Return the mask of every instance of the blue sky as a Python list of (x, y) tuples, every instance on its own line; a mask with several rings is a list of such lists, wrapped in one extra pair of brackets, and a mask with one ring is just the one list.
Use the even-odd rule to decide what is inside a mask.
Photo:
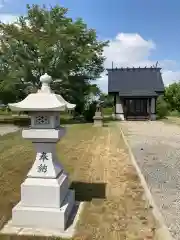
[[(5, 0), (1, 2), (0, 15), (0, 19), (5, 20), (11, 19), (14, 16), (22, 15), (26, 13), (26, 3), (33, 4), (33, 3), (51, 5), (59, 4), (69, 8), (69, 13), (67, 14), (73, 18), (82, 17), (89, 27), (96, 28), (99, 39), (109, 39), (110, 43), (108, 48), (104, 49), (104, 53), (107, 59), (105, 62), (105, 67), (110, 67), (113, 60), (115, 66), (140, 66), (151, 65), (158, 61), (163, 69), (162, 70), (164, 82), (167, 84), (180, 79), (180, 15), (179, 11), (180, 7), (180, 1), (176, 0), (172, 1), (166, 0), (149, 0), (151, 1), (140, 0), (59, 0)], [(98, 80), (98, 83), (103, 90), (107, 92), (107, 77), (102, 73), (102, 79)]]

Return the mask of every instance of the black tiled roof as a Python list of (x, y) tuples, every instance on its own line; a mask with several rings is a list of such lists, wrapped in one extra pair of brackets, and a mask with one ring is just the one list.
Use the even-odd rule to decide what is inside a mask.
[(162, 70), (159, 68), (122, 68), (118, 69), (107, 69), (108, 73), (108, 93), (119, 92), (120, 97), (121, 96), (155, 96), (158, 94), (155, 92), (163, 92), (164, 90), (164, 86), (160, 70)]

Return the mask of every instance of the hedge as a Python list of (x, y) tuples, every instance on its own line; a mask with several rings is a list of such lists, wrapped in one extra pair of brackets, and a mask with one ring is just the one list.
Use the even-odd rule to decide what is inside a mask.
[(0, 124), (12, 124), (20, 126), (26, 126), (30, 125), (30, 117), (26, 116), (16, 116), (10, 115), (12, 116), (1, 116), (0, 119)]
[[(11, 124), (22, 127), (29, 126), (31, 121), (30, 122), (30, 117), (26, 115), (17, 116), (15, 115), (6, 115), (2, 116), (1, 114), (0, 119), (0, 124)], [(84, 122), (82, 118), (72, 119), (72, 117), (67, 118), (67, 116), (63, 116), (60, 120), (61, 124), (73, 124), (75, 123)]]

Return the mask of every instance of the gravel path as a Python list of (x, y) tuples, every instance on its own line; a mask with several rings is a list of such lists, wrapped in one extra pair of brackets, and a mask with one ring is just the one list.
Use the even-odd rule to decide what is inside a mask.
[(12, 125), (0, 125), (0, 134), (1, 136), (9, 133), (18, 131), (19, 129), (19, 127)]
[(137, 122), (134, 121), (130, 122), (124, 122), (120, 124), (128, 140), (137, 162), (141, 169), (152, 193), (155, 201), (161, 212), (164, 217), (165, 221), (171, 232), (173, 237), (178, 240), (180, 239), (180, 127), (176, 125), (166, 124), (162, 122), (154, 121), (156, 122), (143, 122), (141, 121)]

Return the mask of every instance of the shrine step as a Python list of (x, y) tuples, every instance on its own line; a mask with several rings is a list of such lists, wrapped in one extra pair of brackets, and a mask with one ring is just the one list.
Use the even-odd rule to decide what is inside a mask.
[(125, 119), (131, 121), (146, 121), (150, 120), (149, 117), (150, 116), (129, 116)]

